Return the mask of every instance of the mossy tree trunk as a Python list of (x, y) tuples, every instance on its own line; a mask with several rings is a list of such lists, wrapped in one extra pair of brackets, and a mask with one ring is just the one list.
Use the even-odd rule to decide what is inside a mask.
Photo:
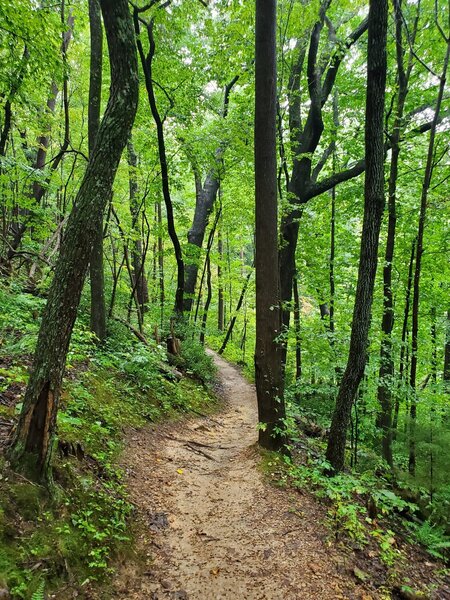
[[(100, 123), (101, 96), (102, 82), (102, 57), (103, 37), (100, 5), (98, 0), (89, 0), (90, 36), (90, 75), (88, 121), (88, 134), (89, 156), (93, 153)], [(104, 292), (103, 238), (103, 217), (96, 234), (90, 261), (91, 305), (90, 326), (92, 331), (100, 342), (103, 342), (106, 336), (106, 312)]]
[(33, 366), (15, 436), (9, 454), (13, 466), (26, 471), (29, 477), (51, 484), (52, 478), (50, 463), (61, 387), (67, 353), (95, 237), (99, 229), (104, 209), (111, 197), (113, 183), (123, 149), (130, 132), (137, 108), (138, 86), (137, 61), (133, 26), (126, 0), (100, 0), (109, 50), (111, 73), (110, 98), (97, 136), (97, 140), (67, 224), (65, 234), (38, 337)]

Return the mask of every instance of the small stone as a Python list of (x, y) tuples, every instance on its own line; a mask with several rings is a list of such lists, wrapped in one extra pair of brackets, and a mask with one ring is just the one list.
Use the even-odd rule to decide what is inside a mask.
[(161, 582), (161, 586), (165, 589), (170, 590), (172, 587), (172, 583), (170, 581), (166, 580), (162, 580)]
[(315, 563), (310, 563), (309, 566), (310, 570), (316, 575), (320, 573), (322, 570), (321, 566)]

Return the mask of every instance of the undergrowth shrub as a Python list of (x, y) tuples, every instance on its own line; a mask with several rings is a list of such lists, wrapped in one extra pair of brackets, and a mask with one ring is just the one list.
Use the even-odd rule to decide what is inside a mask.
[(212, 357), (205, 352), (205, 349), (197, 339), (187, 338), (182, 341), (181, 348), (181, 358), (185, 361), (186, 369), (186, 373), (195, 377), (207, 385), (211, 385), (215, 380), (217, 369), (214, 364)]
[[(184, 370), (195, 377), (180, 379), (168, 362), (165, 347), (149, 340), (150, 345), (146, 346), (134, 338), (122, 324), (113, 322), (108, 323), (109, 337), (104, 345), (98, 347), (82, 314), (73, 333), (58, 417), (58, 438), (54, 454), (54, 476), (59, 494), (51, 501), (41, 487), (32, 484), (11, 473), (0, 456), (0, 585), (8, 588), (13, 598), (31, 600), (43, 597), (59, 589), (69, 581), (78, 588), (86, 581), (104, 581), (110, 570), (111, 558), (130, 544), (130, 517), (134, 510), (128, 499), (122, 470), (116, 462), (123, 447), (123, 437), (128, 428), (141, 427), (147, 422), (193, 410), (207, 410), (214, 399), (205, 392), (204, 385), (212, 383), (215, 371), (212, 361), (198, 343), (186, 339), (184, 344)], [(0, 404), (0, 414), (11, 419), (21, 410), (20, 398), (27, 380), (30, 357), (25, 355), (34, 348), (42, 310), (45, 300), (26, 294), (11, 295), (9, 290), (0, 287), (0, 360), (0, 393), (8, 392), (8, 404)]]

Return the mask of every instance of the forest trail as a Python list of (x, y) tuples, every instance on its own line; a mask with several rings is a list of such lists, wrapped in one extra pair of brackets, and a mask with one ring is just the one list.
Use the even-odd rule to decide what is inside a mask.
[(131, 600), (242, 600), (351, 599), (370, 600), (379, 597), (372, 592), (367, 593), (349, 573), (349, 566), (327, 541), (329, 534), (321, 523), (324, 513), (310, 496), (279, 489), (265, 482), (258, 464), (256, 397), (254, 387), (246, 382), (238, 370), (215, 354), (224, 400), (223, 410), (211, 417), (189, 419), (131, 433), (124, 459), (131, 498), (138, 510), (139, 530), (135, 561), (131, 556), (121, 564), (113, 584), (113, 597)]

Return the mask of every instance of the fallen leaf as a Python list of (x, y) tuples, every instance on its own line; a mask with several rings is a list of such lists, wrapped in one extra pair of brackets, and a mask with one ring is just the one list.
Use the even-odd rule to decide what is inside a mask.
[(177, 469), (177, 473), (181, 475), (182, 473), (183, 475), (183, 470), (181, 469)]
[(218, 575), (220, 571), (220, 567), (215, 567), (210, 570), (210, 574), (211, 574), (215, 576), (217, 576)]

